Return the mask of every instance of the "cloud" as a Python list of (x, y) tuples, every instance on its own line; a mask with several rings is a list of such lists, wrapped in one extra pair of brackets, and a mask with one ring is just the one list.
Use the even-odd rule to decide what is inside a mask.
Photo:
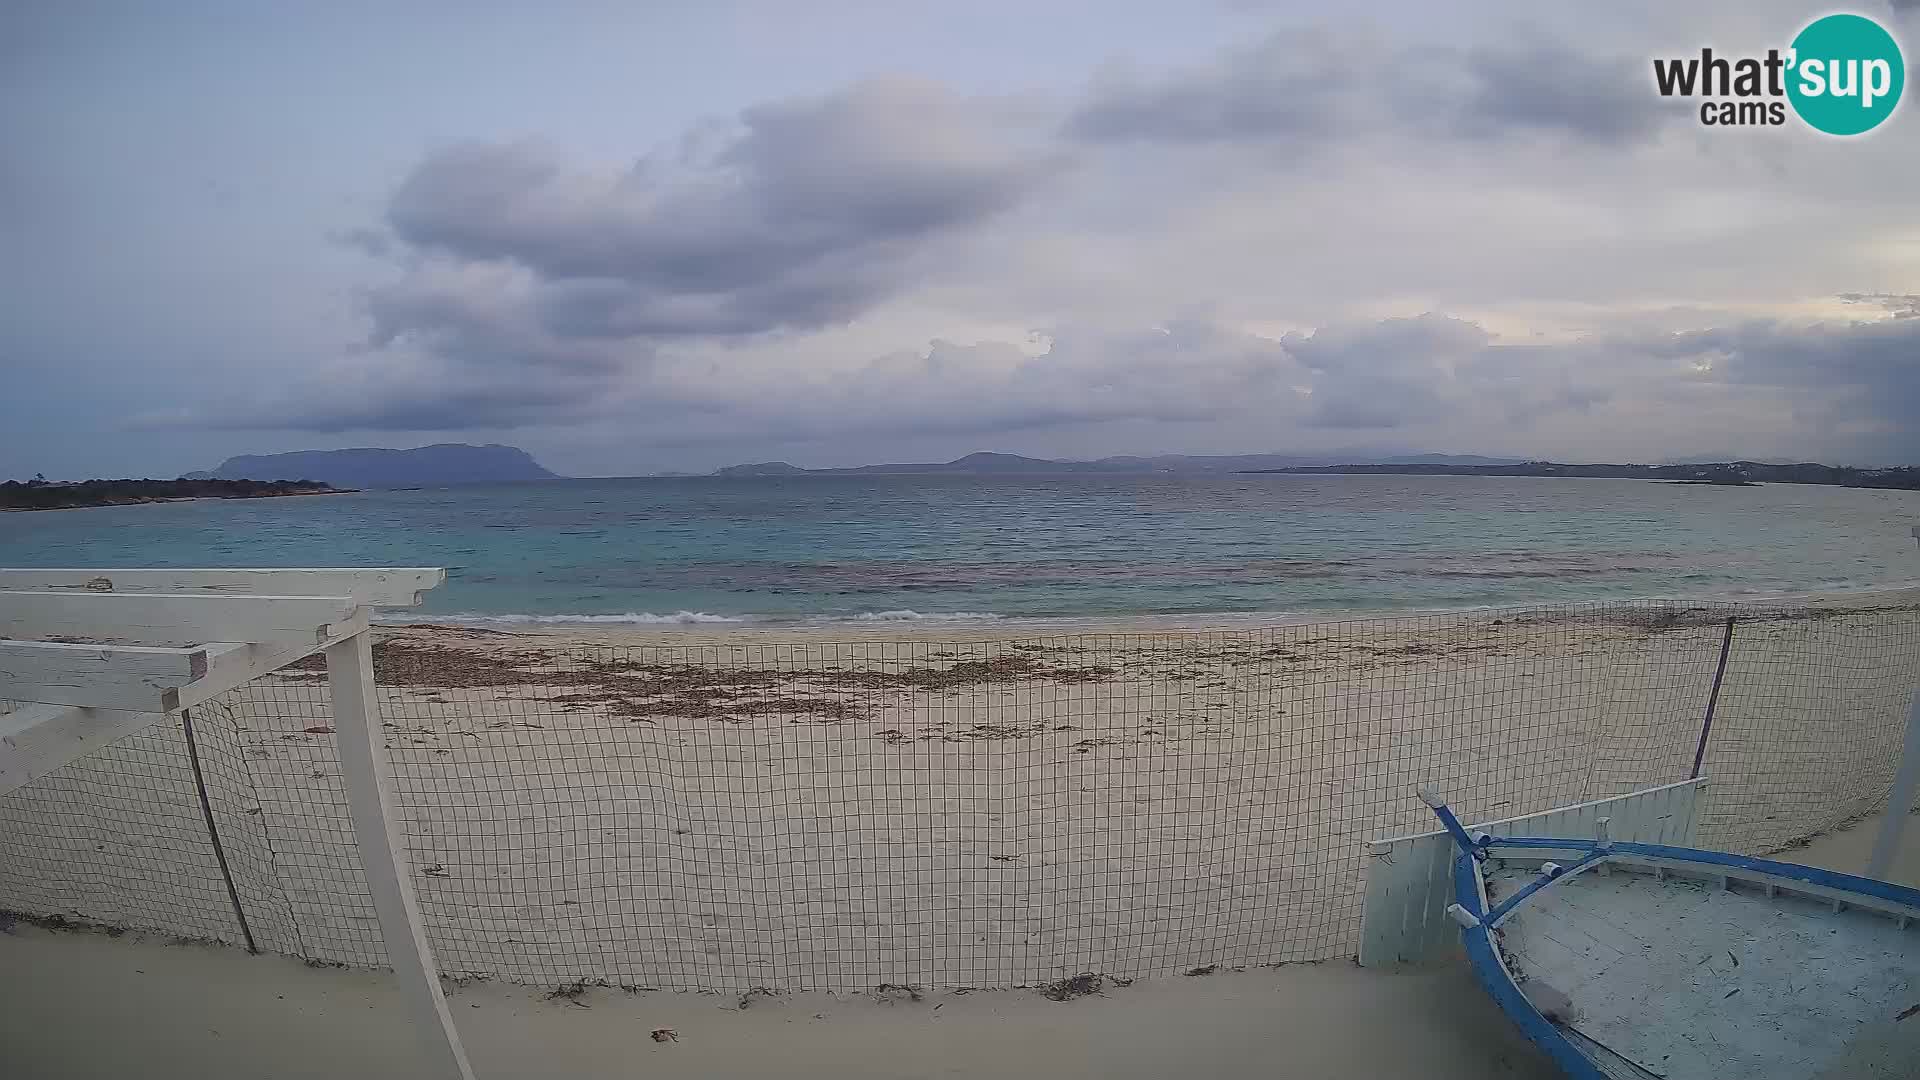
[(1052, 330), (1040, 351), (1003, 341), (965, 345), (935, 340), (925, 351), (890, 354), (854, 370), (785, 386), (748, 405), (756, 429), (798, 435), (848, 431), (992, 433), (1128, 420), (1174, 423), (1205, 422), (1279, 399), (1290, 409), (1299, 366), (1278, 341), (1206, 323), (1188, 322), (1135, 330), (1074, 327)]
[(898, 78), (865, 81), (825, 96), (772, 102), (745, 109), (729, 123), (699, 126), (625, 168), (580, 165), (538, 142), (464, 143), (430, 153), (395, 187), (379, 225), (334, 232), (333, 240), (390, 262), (394, 276), (359, 292), (370, 327), (363, 348), (285, 392), (269, 393), (227, 424), (309, 430), (505, 427), (573, 420), (644, 393), (664, 345), (748, 339), (845, 325), (941, 268), (937, 255), (943, 241), (1021, 206), (1064, 168), (1069, 155), (1038, 140), (1023, 140), (992, 104), (961, 98), (931, 83)]
[(1895, 318), (1920, 318), (1920, 294), (1902, 294), (1846, 292), (1837, 295), (1843, 303), (1876, 306), (1888, 312)]
[[(1754, 320), (1673, 332), (1628, 319), (1567, 340), (1510, 342), (1470, 319), (1430, 311), (1418, 316), (1336, 323), (1309, 331), (1266, 336), (1202, 319), (1134, 329), (1070, 325), (1025, 341), (931, 342), (924, 349), (889, 352), (857, 365), (824, 370), (778, 363), (779, 350), (726, 347), (695, 357), (670, 350), (643, 367), (613, 371), (557, 360), (533, 379), (516, 361), (454, 360), (436, 351), (363, 351), (344, 364), (267, 396), (207, 411), (155, 413), (143, 421), (151, 427), (434, 432), (528, 427), (618, 430), (632, 446), (677, 447), (873, 442), (949, 437), (982, 447), (1011, 434), (1030, 439), (1097, 428), (1239, 434), (1243, 449), (1292, 449), (1338, 439), (1392, 437), (1399, 445), (1532, 453), (1540, 441), (1578, 439), (1591, 453), (1638, 460), (1699, 450), (1771, 452), (1781, 436), (1798, 429), (1801, 446), (1870, 463), (1919, 457), (1920, 321), (1894, 315), (1843, 324)], [(1111, 444), (1103, 452), (1161, 448)]]
[(329, 233), (329, 238), (338, 244), (377, 258), (383, 258), (393, 253), (395, 246), (392, 237), (383, 230), (366, 227), (347, 228)]
[(1850, 436), (1850, 441), (1888, 461), (1920, 459), (1920, 338), (1920, 319), (1910, 317), (1910, 308), (1881, 319), (1840, 323), (1793, 324), (1777, 320), (1754, 320), (1733, 326), (1678, 333), (1654, 346), (1663, 353), (1691, 358), (1728, 383), (1785, 389), (1815, 425)]
[(1596, 58), (1557, 43), (1541, 42), (1525, 48), (1474, 48), (1461, 56), (1471, 89), (1458, 104), (1457, 122), (1462, 130), (1494, 136), (1528, 130), (1556, 133), (1601, 144), (1626, 144), (1651, 138), (1662, 123), (1676, 114), (1650, 91), (1642, 64), (1625, 58)]
[[(842, 327), (961, 265), (946, 258), (963, 238), (1037, 200), (1086, 144), (1138, 138), (1168, 142), (1335, 137), (1385, 126), (1475, 141), (1518, 130), (1554, 129), (1601, 143), (1641, 137), (1651, 120), (1614, 86), (1623, 76), (1613, 67), (1549, 45), (1522, 52), (1454, 52), (1437, 65), (1349, 33), (1284, 33), (1195, 70), (1148, 77), (1108, 76), (1057, 127), (1028, 130), (997, 106), (911, 79), (870, 80), (828, 95), (754, 105), (727, 123), (701, 126), (625, 168), (598, 168), (572, 163), (539, 142), (463, 143), (430, 154), (397, 185), (379, 229), (355, 230), (344, 239), (369, 252), (390, 250), (401, 272), (363, 294), (374, 349), (412, 350), (433, 358), (467, 398), (476, 386), (503, 388), (478, 396), (489, 417), (539, 423), (614, 399), (650, 382), (649, 369), (676, 349)], [(1438, 405), (1427, 371), (1329, 370), (1306, 422), (1333, 427), (1378, 427)], [(352, 409), (385, 426), (442, 413), (422, 407)], [(1081, 363), (1070, 351), (1088, 331), (1049, 358), (1050, 371)], [(965, 355), (936, 341), (925, 358)], [(1305, 352), (1325, 358), (1331, 345), (1303, 342)], [(511, 388), (529, 387), (517, 411)]]
[(1362, 110), (1379, 103), (1374, 98), (1350, 94), (1357, 78), (1347, 68), (1365, 49), (1329, 31), (1316, 29), (1278, 34), (1251, 48), (1230, 52), (1203, 66), (1162, 75), (1113, 72), (1100, 79), (1064, 125), (1068, 136), (1095, 142), (1132, 140), (1199, 143), (1250, 139), (1325, 137), (1362, 118)]
[[(1667, 439), (1771, 437), (1771, 432), (1742, 429), (1743, 418), (1788, 409), (1822, 426), (1814, 441), (1833, 448), (1852, 441), (1884, 461), (1920, 453), (1911, 417), (1920, 414), (1920, 321), (1892, 317), (1841, 324), (1758, 321), (1667, 334), (1627, 322), (1564, 341), (1505, 341), (1473, 320), (1432, 312), (1412, 317), (1350, 322), (1270, 338), (1194, 321), (1141, 332), (1062, 331), (1037, 355), (1021, 355), (1010, 343), (961, 346), (938, 342), (924, 354), (889, 357), (832, 380), (789, 388), (757, 405), (759, 428), (793, 437), (846, 432), (942, 431), (981, 433), (1124, 421), (1234, 426), (1248, 420), (1265, 426), (1272, 446), (1285, 446), (1317, 429), (1432, 438), (1436, 432), (1497, 433), (1504, 439), (1554, 437), (1573, 424), (1604, 441), (1609, 431), (1663, 433)], [(1645, 443), (1625, 438), (1615, 452), (1647, 457)]]
[(1036, 343), (932, 341), (923, 351), (895, 351), (837, 371), (789, 371), (722, 354), (718, 362), (669, 358), (611, 379), (592, 371), (549, 371), (529, 380), (511, 366), (456, 365), (436, 354), (412, 355), (396, 366), (384, 353), (362, 353), (357, 362), (260, 399), (206, 413), (155, 412), (144, 419), (148, 425), (334, 431), (375, 429), (443, 431), (466, 426), (487, 429), (582, 421), (629, 423), (646, 429), (640, 437), (675, 442), (764, 438), (805, 439), (856, 432), (875, 435), (1012, 432), (1121, 420), (1200, 423), (1275, 400), (1292, 410), (1300, 368), (1278, 341), (1200, 322), (1128, 331), (1081, 327), (1058, 330)]
[(429, 354), (364, 350), (262, 390), (223, 395), (215, 406), (154, 409), (130, 418), (135, 430), (175, 429), (333, 433), (358, 431), (453, 432), (467, 430), (507, 430), (539, 423), (553, 424), (604, 418), (600, 406), (612, 384), (600, 373), (550, 370), (531, 378), (523, 368), (460, 364)]
[(824, 97), (766, 104), (746, 109), (728, 132), (701, 131), (623, 171), (573, 167), (537, 143), (468, 144), (440, 150), (416, 167), (395, 192), (385, 216), (395, 237), (416, 251), (451, 261), (512, 264), (530, 276), (526, 312), (546, 331), (562, 338), (615, 339), (751, 334), (843, 324), (903, 287), (919, 254), (946, 232), (981, 223), (1018, 205), (1060, 169), (1062, 155), (1012, 138), (993, 125), (987, 109), (925, 82), (892, 79), (864, 82)]
[(1529, 133), (1548, 133), (1601, 144), (1625, 144), (1651, 138), (1667, 113), (1636, 64), (1626, 59), (1591, 56), (1559, 43), (1540, 41), (1498, 48), (1402, 47), (1385, 39), (1319, 29), (1282, 31), (1253, 46), (1226, 53), (1204, 65), (1158, 75), (1115, 72), (1098, 81), (1064, 125), (1068, 137), (1093, 142), (1143, 141), (1169, 143), (1274, 142), (1309, 144), (1388, 133), (1417, 138), (1493, 138)]
[(1422, 416), (1432, 416), (1443, 407), (1457, 379), (1456, 366), (1479, 355), (1490, 343), (1490, 335), (1482, 328), (1465, 320), (1429, 313), (1413, 318), (1399, 318), (1355, 326), (1323, 328), (1310, 334), (1289, 334), (1282, 340), (1291, 355), (1300, 360), (1313, 381), (1313, 408), (1304, 420), (1310, 426), (1357, 429), (1397, 428)]
[(1388, 434), (1399, 446), (1550, 454), (1690, 452), (1695, 438), (1770, 454), (1789, 445), (1899, 448), (1919, 401), (1897, 361), (1920, 307), (1907, 293), (1843, 293), (1865, 321), (1816, 325), (1804, 318), (1749, 321), (1755, 312), (1816, 310), (1805, 299), (1837, 279), (1901, 290), (1914, 238), (1896, 229), (1899, 191), (1876, 187), (1912, 157), (1893, 142), (1788, 144), (1753, 133), (1670, 138), (1643, 60), (1604, 56), (1600, 39), (1503, 35), (1484, 47), (1335, 30), (1288, 30), (1177, 69), (1111, 68), (1074, 89), (1015, 99), (968, 98), (928, 82), (886, 78), (746, 108), (633, 159), (590, 162), (539, 141), (458, 143), (426, 155), (394, 183), (376, 218), (331, 237), (377, 260), (388, 276), (353, 293), (367, 330), (353, 349), (307, 370), (261, 377), (266, 389), (210, 409), (153, 413), (148, 424), (299, 431), (597, 430), (606, 446), (765, 445), (768, 440), (865, 443), (872, 458), (920, 437), (1105, 440), (1102, 452), (1158, 450), (1163, 432), (1182, 448), (1270, 449)]

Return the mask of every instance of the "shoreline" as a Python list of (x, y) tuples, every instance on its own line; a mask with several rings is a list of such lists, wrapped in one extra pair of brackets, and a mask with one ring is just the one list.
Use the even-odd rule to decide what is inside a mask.
[(704, 644), (748, 641), (764, 645), (790, 641), (813, 644), (842, 640), (975, 641), (1079, 635), (1125, 636), (1226, 634), (1283, 628), (1452, 617), (1457, 619), (1498, 618), (1501, 613), (1607, 604), (1796, 608), (1837, 613), (1920, 606), (1920, 580), (1854, 588), (1744, 596), (1667, 596), (1575, 599), (1458, 607), (1064, 616), (925, 615), (908, 618), (783, 619), (760, 616), (723, 617), (692, 613), (682, 622), (670, 616), (548, 615), (465, 615), (399, 614), (375, 622), (378, 630), (429, 632), (501, 639), (519, 638), (555, 644)]
[(305, 496), (343, 495), (362, 493), (361, 489), (333, 489), (324, 491), (294, 491), (247, 495), (207, 495), (139, 498), (126, 500), (59, 506), (0, 506), (0, 512), (42, 513), (47, 512), (98, 509), (131, 506), (202, 501), (244, 501)]

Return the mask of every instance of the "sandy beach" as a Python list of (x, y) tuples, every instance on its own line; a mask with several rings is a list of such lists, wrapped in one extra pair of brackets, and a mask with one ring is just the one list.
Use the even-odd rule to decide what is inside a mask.
[[(912, 1080), (941, 1077), (1099, 1077), (1115, 1080), (1272, 1075), (1324, 1078), (1421, 1076), (1441, 1080), (1549, 1080), (1558, 1075), (1506, 1022), (1463, 970), (1391, 977), (1332, 964), (1140, 983), (1060, 1003), (1027, 990), (885, 996), (809, 993), (741, 999), (737, 996), (592, 990), (570, 999), (507, 983), (450, 987), (449, 1000), (477, 1075), (491, 1080), (652, 1076), (736, 1080), (773, 1076), (822, 1080)], [(399, 991), (385, 972), (310, 969), (282, 957), (25, 929), (0, 937), (0, 959), (11, 975), (0, 983), (0, 1069), (17, 1076), (201, 1078), (399, 1078), (418, 1074)]]
[[(392, 767), (430, 941), (449, 975), (708, 991), (863, 991), (884, 983), (946, 988), (1037, 986), (1081, 971), (1125, 979), (1350, 957), (1357, 941), (1367, 840), (1426, 827), (1419, 786), (1442, 790), (1467, 817), (1502, 818), (1686, 778), (1710, 697), (1717, 713), (1704, 764), (1712, 786), (1702, 843), (1761, 853), (1831, 830), (1876, 808), (1920, 661), (1920, 615), (1912, 592), (1784, 606), (1576, 605), (1220, 632), (1001, 636), (623, 632), (511, 634), (460, 627), (387, 627), (375, 652)], [(253, 932), (265, 949), (326, 963), (377, 964), (383, 956), (348, 825), (320, 672), (308, 663), (195, 712), (216, 815)], [(0, 908), (231, 941), (237, 936), (175, 730), (156, 728), (0, 800)]]
[[(778, 1075), (797, 1078), (1094, 1077), (1116, 1080), (1282, 1074), (1306, 1078), (1419, 1076), (1439, 1080), (1548, 1080), (1560, 1073), (1525, 1042), (1459, 964), (1416, 974), (1382, 974), (1340, 962), (1143, 981), (1062, 1002), (1028, 991), (836, 994), (726, 995), (588, 989), (576, 996), (498, 982), (449, 985), (450, 1002), (478, 1075), (491, 1079), (655, 1075), (721, 1080)], [(141, 937), (49, 932), (22, 925), (0, 941), (0, 1071), (19, 1076), (238, 1078), (400, 1077), (412, 1075), (416, 1058), (397, 987), (385, 972), (307, 967), (293, 960)], [(1854, 827), (1819, 839), (1789, 856), (1806, 864), (1856, 871), (1865, 857), (1871, 829)], [(1920, 885), (1920, 826), (1915, 823), (1891, 877)], [(1835, 1070), (1833, 1080), (1899, 1076), (1892, 1055), (1883, 1069)], [(1876, 1052), (1911, 1053), (1910, 1045), (1862, 1047), (1865, 1062)]]

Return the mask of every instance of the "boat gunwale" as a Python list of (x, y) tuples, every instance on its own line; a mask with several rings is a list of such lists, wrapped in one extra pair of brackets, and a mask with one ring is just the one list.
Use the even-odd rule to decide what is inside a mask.
[[(1533, 896), (1595, 867), (1647, 865), (1656, 869), (1696, 870), (1682, 876), (1742, 880), (1769, 886), (1769, 898), (1777, 891), (1844, 904), (1901, 920), (1902, 927), (1920, 923), (1920, 889), (1799, 864), (1676, 846), (1573, 838), (1524, 837), (1483, 837), (1470, 849), (1457, 853), (1454, 866), (1455, 901), (1474, 921), (1462, 927), (1462, 941), (1477, 980), (1519, 1029), (1573, 1080), (1612, 1080), (1596, 1061), (1532, 1003), (1521, 990), (1493, 937), (1499, 922), (1488, 913), (1496, 910), (1500, 921)], [(1580, 853), (1585, 862), (1573, 870), (1535, 883), (1533, 889), (1502, 911), (1489, 906), (1483, 869), (1485, 857), (1504, 847), (1535, 852), (1563, 851)]]

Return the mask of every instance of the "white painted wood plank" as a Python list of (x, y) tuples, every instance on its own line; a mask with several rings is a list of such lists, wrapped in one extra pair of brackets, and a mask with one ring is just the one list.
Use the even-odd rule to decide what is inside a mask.
[[(1889, 795), (1889, 800), (1864, 872), (1864, 876), (1880, 879), (1886, 876), (1894, 854), (1900, 848), (1900, 839), (1920, 795), (1920, 687), (1916, 687), (1911, 703), (1902, 754)], [(1920, 529), (1916, 529), (1915, 537), (1920, 537)]]
[(361, 633), (329, 646), (326, 651), (331, 702), (342, 773), (354, 827), (386, 949), (412, 1016), (413, 1026), (425, 1053), (426, 1070), (411, 1075), (458, 1080), (473, 1080), (473, 1074), (440, 987), (437, 968), (422, 928), (412, 883), (411, 866), (393, 823), (393, 794), (374, 684), (369, 633)]
[(0, 698), (32, 703), (46, 703), (141, 711), (168, 711), (177, 708), (177, 687), (208, 673), (207, 650), (0, 640)]
[(1451, 875), (1456, 848), (1449, 843), (1442, 845), (1426, 845), (1426, 872), (1422, 879), (1423, 894), (1416, 902), (1419, 906), (1419, 921), (1415, 934), (1409, 939), (1415, 942), (1411, 956), (1420, 959), (1446, 956), (1459, 947), (1459, 926), (1446, 913), (1446, 908), (1455, 901)]
[(346, 619), (329, 625), (325, 637), (255, 643), (221, 642), (190, 648), (0, 641), (0, 699), (29, 704), (54, 704), (142, 712), (170, 712), (197, 704), (319, 651), (331, 643), (369, 628), (364, 608)]
[[(1668, 791), (1699, 791), (1708, 787), (1709, 777), (1702, 777), (1644, 789), (1625, 794), (1573, 805), (1539, 813), (1508, 818), (1467, 826), (1471, 830), (1484, 830), (1496, 835), (1527, 835), (1523, 832), (1501, 831), (1503, 827), (1531, 821), (1549, 814), (1556, 814), (1585, 807), (1606, 808), (1616, 807), (1626, 800), (1638, 801), (1647, 796)], [(1393, 844), (1399, 841), (1446, 835), (1444, 830), (1436, 830), (1396, 836), (1373, 841), (1377, 845)], [(1596, 809), (1596, 813), (1611, 813), (1612, 809)]]
[[(167, 718), (158, 710), (121, 710), (56, 703), (17, 703), (14, 708), (0, 711), (0, 794), (14, 790), (110, 742)], [(203, 655), (207, 665), (205, 674), (175, 691), (176, 708), (186, 708), (316, 652), (323, 647), (368, 630), (364, 608), (348, 619), (331, 627), (330, 635), (320, 642), (216, 643), (189, 652)]]
[(367, 608), (359, 608), (351, 617), (328, 625), (324, 635), (317, 640), (305, 638), (278, 641), (247, 643), (222, 642), (206, 645), (209, 662), (207, 675), (181, 688), (178, 694), (178, 708), (187, 708), (323, 650), (331, 644), (368, 630)]
[(1428, 913), (1424, 906), (1432, 891), (1430, 884), (1433, 875), (1436, 849), (1429, 847), (1396, 849), (1390, 844), (1375, 850), (1367, 874), (1364, 910), (1380, 914), (1363, 922), (1360, 950), (1363, 964), (1373, 962), (1380, 966), (1402, 962), (1396, 952), (1404, 950), (1404, 942), (1419, 940), (1425, 932)]
[[(1864, 872), (1865, 876), (1878, 879), (1885, 876), (1920, 795), (1920, 685), (1916, 685), (1911, 700), (1902, 754), (1890, 792), (1887, 806)], [(1920, 542), (1920, 525), (1911, 530), (1915, 540)]]
[(324, 640), (329, 625), (351, 618), (359, 604), (351, 597), (197, 594), (169, 594), (0, 591), (0, 637), (27, 640), (70, 638), (91, 642), (160, 645), (196, 645), (212, 641), (281, 641), (289, 639)]
[[(1450, 953), (1458, 944), (1458, 929), (1444, 914), (1452, 898), (1452, 840), (1442, 831), (1377, 840), (1368, 845), (1370, 859), (1358, 959), (1361, 966), (1384, 967), (1431, 962)], [(1498, 836), (1530, 835), (1593, 838), (1599, 816), (1609, 816), (1612, 840), (1693, 845), (1698, 801), (1704, 797), (1706, 777), (1538, 813), (1468, 826)], [(1377, 888), (1374, 875), (1382, 876)]]
[(413, 568), (359, 569), (341, 568), (181, 569), (0, 569), (0, 590), (171, 593), (217, 593), (251, 595), (349, 596), (363, 604), (387, 607), (411, 607), (421, 603), (421, 594), (445, 582), (444, 568)]
[(92, 709), (56, 704), (26, 705), (0, 715), (0, 795), (4, 795), (103, 746), (166, 719), (165, 714)]

